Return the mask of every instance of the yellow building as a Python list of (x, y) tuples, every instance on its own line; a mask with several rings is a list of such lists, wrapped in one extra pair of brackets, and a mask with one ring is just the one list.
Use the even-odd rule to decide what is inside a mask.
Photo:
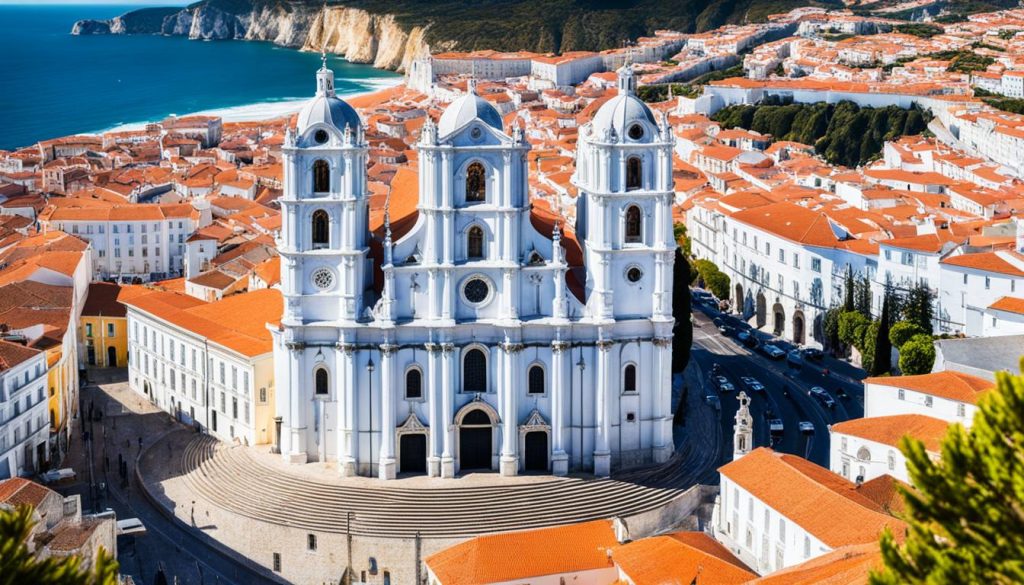
[(127, 367), (128, 353), (128, 343), (126, 309), (117, 299), (121, 289), (120, 285), (103, 282), (94, 282), (89, 285), (89, 292), (80, 318), (79, 339), (82, 349), (81, 358), (85, 367), (100, 367), (104, 368)]

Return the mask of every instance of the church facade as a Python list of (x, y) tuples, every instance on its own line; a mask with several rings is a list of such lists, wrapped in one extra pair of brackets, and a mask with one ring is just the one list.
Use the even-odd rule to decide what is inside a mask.
[[(506, 133), (499, 113), (473, 89), (447, 107), (437, 124), (425, 123), (418, 144), (418, 193), (392, 192), (382, 221), (372, 222), (366, 176), (368, 148), (359, 114), (335, 94), (333, 73), (324, 67), (317, 74), (317, 96), (300, 112), (296, 127), (287, 134), (283, 151), (285, 179), (279, 247), (284, 310), (280, 324), (272, 324), (278, 426), (276, 442), (282, 456), (291, 462), (336, 461), (342, 474), (389, 478), (413, 472), (448, 478), (472, 470), (495, 470), (506, 476), (531, 471), (563, 475), (572, 470), (608, 475), (613, 469), (667, 460), (672, 453), (671, 366), (673, 232), (671, 215), (673, 138), (667, 125), (634, 95), (635, 79), (627, 67), (619, 71), (619, 91), (580, 132), (575, 183), (579, 190), (576, 229), (561, 227), (554, 215), (532, 208), (528, 195), (529, 146), (518, 126)], [(400, 218), (397, 203), (403, 197), (419, 198)]]

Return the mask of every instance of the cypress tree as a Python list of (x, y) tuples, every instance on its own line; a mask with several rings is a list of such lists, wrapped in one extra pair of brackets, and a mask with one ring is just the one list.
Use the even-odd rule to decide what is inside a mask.
[(672, 371), (676, 373), (683, 371), (688, 363), (693, 338), (692, 325), (690, 321), (691, 311), (691, 298), (688, 284), (691, 266), (680, 248), (676, 248), (673, 271), (673, 313), (675, 320), (673, 331), (672, 362)]
[(890, 289), (887, 287), (883, 296), (882, 306), (880, 320), (874, 346), (874, 357), (872, 363), (873, 366), (871, 374), (876, 376), (881, 375), (889, 371), (891, 367), (891, 343), (889, 339), (889, 334), (891, 326)]
[(845, 282), (845, 297), (844, 301), (843, 312), (850, 312), (855, 310), (854, 299), (854, 278), (852, 268), (848, 264)]

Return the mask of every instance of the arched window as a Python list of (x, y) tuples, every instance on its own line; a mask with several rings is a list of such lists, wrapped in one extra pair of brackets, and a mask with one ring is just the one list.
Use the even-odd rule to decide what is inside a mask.
[(640, 208), (634, 205), (629, 207), (626, 212), (625, 219), (625, 243), (640, 243), (642, 238), (642, 218)]
[(474, 162), (467, 167), (466, 186), (466, 202), (480, 202), (485, 201), (486, 195), (486, 172), (484, 166), (478, 162)]
[(535, 365), (530, 368), (528, 374), (528, 394), (544, 394), (545, 390), (544, 369), (539, 365)]
[(483, 251), (484, 247), (484, 236), (482, 228), (478, 226), (474, 226), (469, 229), (467, 236), (467, 258), (472, 259), (481, 259), (484, 255)]
[(631, 157), (627, 160), (626, 177), (626, 189), (631, 190), (640, 189), (642, 186), (642, 165), (640, 157)]
[(472, 349), (465, 354), (463, 365), (463, 391), (469, 393), (483, 393), (487, 392), (487, 361), (484, 352), (479, 349)]
[(329, 392), (329, 376), (327, 370), (324, 368), (320, 368), (315, 371), (315, 395), (327, 395)]
[(330, 172), (328, 163), (323, 160), (318, 160), (314, 162), (313, 169), (313, 191), (316, 193), (322, 193), (330, 191)]
[(326, 211), (321, 209), (313, 212), (311, 223), (312, 244), (314, 248), (325, 247), (329, 245), (329, 217)]
[(412, 367), (406, 374), (406, 399), (418, 399), (422, 398), (422, 374), (420, 370)]
[(633, 364), (629, 364), (624, 367), (623, 382), (623, 391), (628, 392), (636, 392), (636, 366)]

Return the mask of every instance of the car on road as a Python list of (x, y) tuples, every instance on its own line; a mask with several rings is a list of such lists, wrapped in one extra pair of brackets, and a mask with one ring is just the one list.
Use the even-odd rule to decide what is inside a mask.
[(769, 343), (764, 345), (763, 350), (766, 355), (773, 360), (777, 360), (781, 359), (786, 356), (786, 352), (781, 349), (773, 344)]
[(752, 377), (746, 376), (741, 378), (741, 382), (749, 389), (754, 392), (765, 392), (765, 387), (758, 380)]
[(771, 434), (775, 435), (784, 433), (784, 422), (780, 419), (776, 418), (769, 420), (769, 429)]
[(707, 395), (706, 400), (715, 410), (720, 411), (721, 409), (721, 402), (718, 396), (714, 395)]
[(835, 404), (835, 400), (825, 391), (825, 389), (819, 386), (815, 386), (811, 388), (809, 394), (828, 408), (834, 408)]
[(718, 326), (718, 330), (722, 335), (727, 336), (731, 333), (731, 328), (727, 325), (723, 324)]
[(759, 343), (756, 336), (755, 336), (749, 331), (741, 331), (737, 336), (737, 338), (741, 343), (749, 348), (755, 348)]
[(803, 363), (803, 359), (799, 350), (792, 350), (787, 353), (787, 363), (791, 366), (797, 368), (802, 367)]
[(715, 364), (712, 364), (711, 373), (716, 376), (720, 374), (721, 372), (721, 365), (717, 363), (713, 363)]
[(724, 376), (719, 375), (714, 378), (715, 383), (718, 388), (720, 392), (731, 392), (735, 390), (733, 384)]
[(799, 429), (802, 434), (813, 434), (815, 430), (813, 423), (806, 421), (802, 421), (798, 423)]
[(824, 358), (824, 354), (820, 349), (812, 348), (805, 348), (802, 350), (803, 358), (805, 359), (815, 361), (820, 361)]

